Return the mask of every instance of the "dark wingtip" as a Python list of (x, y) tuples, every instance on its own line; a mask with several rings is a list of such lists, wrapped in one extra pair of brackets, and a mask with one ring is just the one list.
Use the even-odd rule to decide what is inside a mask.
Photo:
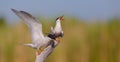
[(56, 38), (54, 34), (48, 34), (48, 37), (52, 39), (55, 39)]
[(51, 40), (50, 43), (51, 47), (54, 48), (55, 48), (55, 44), (54, 40)]
[(12, 8), (11, 9), (14, 13), (16, 10)]
[(11, 10), (15, 13), (19, 12), (15, 9), (11, 8)]
[(15, 9), (11, 8), (12, 11)]

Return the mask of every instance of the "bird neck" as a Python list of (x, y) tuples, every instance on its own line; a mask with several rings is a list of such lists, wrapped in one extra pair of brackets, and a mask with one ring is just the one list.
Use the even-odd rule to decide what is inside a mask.
[(59, 28), (60, 29), (61, 27), (61, 23), (59, 19), (56, 21), (56, 25), (55, 28)]

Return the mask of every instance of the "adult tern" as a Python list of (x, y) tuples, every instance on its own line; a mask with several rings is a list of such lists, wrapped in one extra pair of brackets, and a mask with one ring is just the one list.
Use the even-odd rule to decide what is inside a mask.
[(42, 24), (34, 17), (30, 14), (24, 11), (19, 11), (14, 9), (10, 9), (21, 19), (22, 19), (22, 20), (28, 27), (30, 31), (32, 38), (32, 43), (28, 44), (24, 44), (24, 45), (29, 46), (33, 48), (37, 49), (38, 53), (40, 51), (43, 46), (47, 46), (52, 39), (50, 37), (46, 36), (43, 35), (42, 28)]

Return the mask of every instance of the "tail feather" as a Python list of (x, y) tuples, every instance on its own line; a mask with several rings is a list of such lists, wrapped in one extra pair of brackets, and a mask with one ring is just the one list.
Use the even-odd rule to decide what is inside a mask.
[(31, 47), (36, 49), (35, 45), (31, 44), (22, 44), (25, 46)]

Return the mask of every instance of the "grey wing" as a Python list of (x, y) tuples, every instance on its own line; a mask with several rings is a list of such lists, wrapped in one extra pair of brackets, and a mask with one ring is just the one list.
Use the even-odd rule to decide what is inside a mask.
[(42, 24), (38, 22), (38, 20), (30, 14), (24, 11), (18, 11), (14, 9), (11, 9), (18, 17), (22, 19), (29, 28), (30, 30), (33, 42), (33, 43), (39, 39), (45, 38), (44, 37), (42, 30)]

